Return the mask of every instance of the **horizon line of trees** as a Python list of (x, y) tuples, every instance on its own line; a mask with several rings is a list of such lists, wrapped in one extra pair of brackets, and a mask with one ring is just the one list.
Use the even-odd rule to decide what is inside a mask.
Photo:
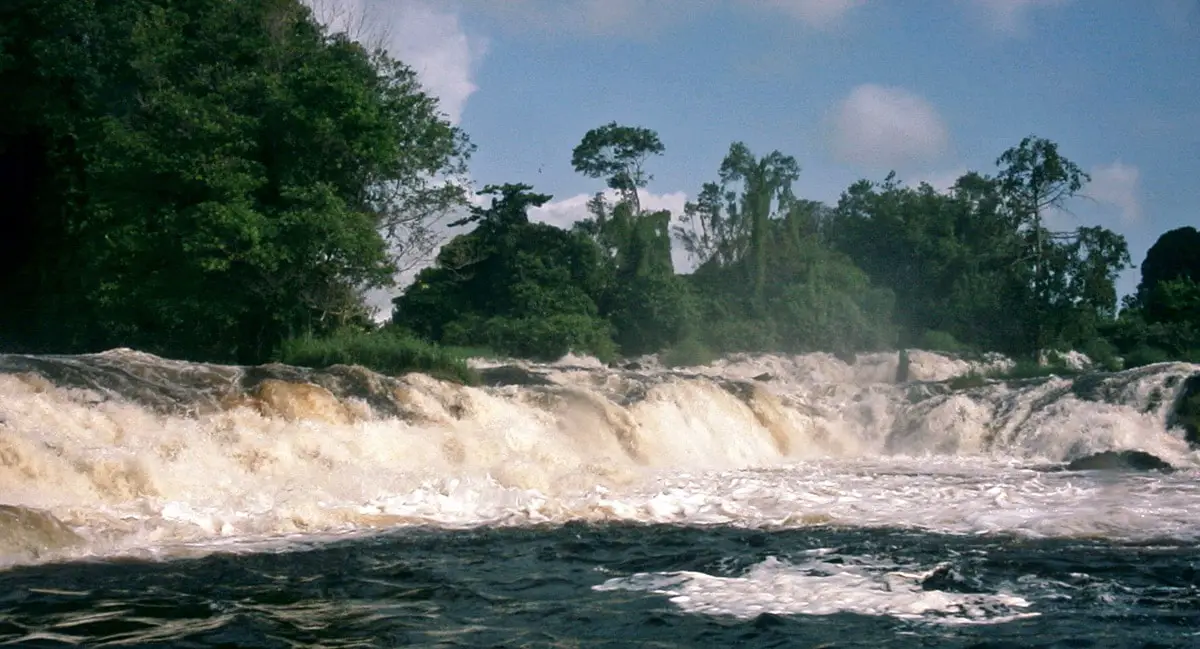
[[(463, 177), (474, 145), (448, 121), (405, 64), (324, 27), (301, 0), (128, 0), (117, 4), (76, 0), (23, 0), (0, 10), (0, 84), (13, 99), (0, 105), (0, 189), (6, 201), (0, 244), (0, 351), (75, 353), (124, 346), (189, 360), (248, 363), (272, 361), (288, 339), (374, 329), (363, 296), (438, 249), (435, 225), (449, 214), (467, 214), (449, 226), (470, 229), (450, 239), (396, 300), (388, 330), (444, 345), (479, 347), (532, 359), (556, 358), (570, 350), (608, 358), (658, 352), (694, 360), (733, 351), (835, 352), (921, 347), (946, 351), (995, 351), (1033, 359), (1046, 350), (1075, 348), (1107, 363), (1200, 358), (1200, 232), (1184, 227), (1163, 234), (1147, 254), (1137, 291), (1119, 304), (1115, 278), (1132, 264), (1124, 237), (1098, 225), (1052, 231), (1046, 217), (1079, 195), (1091, 179), (1051, 141), (1031, 135), (997, 157), (995, 173), (968, 172), (947, 193), (886, 179), (853, 183), (833, 206), (796, 196), (793, 187), (801, 172), (798, 160), (777, 150), (761, 155), (737, 141), (674, 225), (670, 211), (644, 209), (638, 197), (666, 146), (652, 129), (609, 123), (588, 131), (570, 154), (574, 170), (605, 185), (588, 204), (589, 217), (567, 229), (530, 221), (527, 211), (552, 199), (521, 182), (485, 186), (490, 206), (471, 206)], [(676, 274), (670, 256), (675, 241), (697, 262), (694, 273)]]
[[(1115, 281), (1131, 263), (1124, 237), (1096, 225), (1055, 232), (1045, 225), (1046, 214), (1079, 195), (1090, 179), (1049, 140), (1031, 136), (997, 157), (997, 174), (965, 173), (948, 192), (902, 186), (892, 173), (881, 182), (856, 181), (833, 206), (797, 197), (791, 190), (801, 171), (795, 158), (776, 151), (758, 157), (742, 142), (732, 144), (713, 182), (705, 183), (673, 227), (669, 211), (642, 209), (637, 192), (651, 180), (646, 163), (666, 151), (654, 130), (610, 123), (587, 132), (571, 156), (575, 169), (615, 190), (615, 200), (599, 190), (589, 204), (590, 217), (566, 229), (529, 221), (527, 210), (551, 199), (522, 183), (488, 187), (480, 194), (493, 196), (491, 206), (471, 208), (474, 231), (455, 237), (395, 302), (391, 326), (443, 344), (490, 348), (520, 356), (554, 358), (572, 349), (602, 357), (687, 349), (691, 356), (743, 351), (829, 351), (840, 354), (900, 347), (921, 347), (951, 352), (994, 351), (1034, 359), (1049, 350), (1078, 349), (1111, 366), (1120, 354), (1136, 364), (1169, 358), (1198, 358), (1196, 279), (1200, 272), (1191, 247), (1195, 229), (1182, 228), (1166, 233), (1150, 251), (1138, 292), (1119, 307)], [(675, 274), (671, 260), (672, 238), (698, 263), (691, 274)]]

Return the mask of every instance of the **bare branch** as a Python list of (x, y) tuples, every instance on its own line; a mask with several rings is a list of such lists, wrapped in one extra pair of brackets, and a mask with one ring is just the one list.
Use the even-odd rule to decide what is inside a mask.
[(302, 0), (311, 10), (315, 19), (333, 33), (344, 33), (349, 38), (359, 43), (369, 51), (386, 50), (386, 45), (392, 38), (391, 26), (371, 15), (365, 0)]

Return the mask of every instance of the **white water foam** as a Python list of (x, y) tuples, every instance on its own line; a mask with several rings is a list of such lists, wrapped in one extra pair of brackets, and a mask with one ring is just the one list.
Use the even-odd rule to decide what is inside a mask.
[(814, 550), (804, 562), (794, 564), (771, 557), (753, 566), (740, 577), (724, 577), (691, 571), (644, 573), (609, 580), (592, 588), (598, 591), (641, 591), (664, 595), (684, 612), (746, 619), (765, 614), (822, 616), (843, 613), (891, 617), (945, 625), (996, 624), (1040, 615), (1030, 610), (1031, 602), (1010, 593), (968, 594), (923, 589), (922, 582), (946, 566), (941, 565), (926, 569), (915, 566), (902, 566), (872, 557), (842, 556), (837, 564), (822, 558), (829, 550)]
[[(162, 414), (98, 388), (62, 388), (31, 372), (0, 374), (0, 504), (46, 511), (87, 540), (63, 552), (106, 554), (276, 536), (337, 534), (407, 525), (467, 526), (610, 520), (773, 528), (811, 525), (898, 526), (952, 533), (1010, 532), (1024, 535), (1200, 538), (1200, 516), (1193, 514), (1200, 457), (1165, 423), (1177, 384), (1200, 367), (1176, 363), (1123, 374), (1104, 385), (1105, 400), (1076, 395), (1065, 378), (1017, 385), (992, 384), (958, 393), (890, 383), (886, 358), (871, 356), (853, 365), (822, 354), (797, 357), (739, 357), (677, 375), (655, 368), (619, 372), (567, 360), (550, 366), (525, 365), (553, 384), (548, 387), (463, 388), (414, 374), (384, 388), (402, 409), (400, 416), (379, 414), (365, 399), (336, 395), (319, 385), (283, 381), (263, 382), (255, 392), (179, 414)], [(240, 369), (189, 365), (135, 353), (114, 352), (104, 356), (43, 362), (105, 366), (114, 380), (139, 381), (160, 392), (171, 387), (162, 372), (216, 373), (219, 383), (235, 384)], [(1037, 472), (1036, 466), (1109, 449), (1142, 449), (1184, 469), (1173, 475), (1100, 475)], [(959, 361), (928, 355), (921, 370), (932, 376), (960, 369)], [(749, 379), (764, 373), (775, 375), (768, 382)], [(50, 520), (23, 514), (13, 520)]]
[(1200, 494), (1199, 472), (1182, 472), (1167, 476), (1145, 475), (1111, 475), (1070, 472), (1045, 473), (1020, 464), (978, 459), (924, 457), (882, 459), (867, 461), (811, 462), (782, 468), (665, 476), (635, 493), (593, 495), (585, 510), (574, 515), (597, 520), (630, 520), (668, 524), (728, 525), (766, 529), (792, 529), (815, 525), (904, 528), (951, 534), (1005, 533), (1031, 538), (1064, 537), (1100, 537), (1129, 540), (1167, 538), (1200, 541), (1200, 519), (1194, 509)]

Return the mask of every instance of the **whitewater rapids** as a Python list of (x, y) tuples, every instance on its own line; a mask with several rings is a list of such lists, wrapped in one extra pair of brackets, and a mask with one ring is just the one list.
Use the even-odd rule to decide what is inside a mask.
[[(40, 562), (86, 556), (170, 557), (208, 551), (283, 547), (329, 536), (415, 525), (449, 528), (610, 521), (781, 528), (816, 526), (911, 528), (944, 533), (1009, 533), (1037, 537), (1200, 538), (1200, 515), (1196, 514), (1200, 457), (1171, 423), (1172, 408), (1197, 365), (1170, 363), (1116, 373), (1003, 382), (955, 391), (945, 380), (984, 367), (934, 354), (910, 351), (909, 382), (895, 383), (897, 354), (862, 355), (849, 364), (828, 355), (732, 357), (709, 366), (670, 371), (648, 361), (618, 369), (571, 357), (554, 364), (478, 363), (488, 386), (467, 388), (416, 374), (393, 378), (345, 365), (320, 371), (276, 365), (247, 368), (177, 362), (125, 349), (85, 356), (0, 356), (0, 563)], [(1179, 468), (1175, 473), (1116, 474), (1047, 470), (1079, 457), (1106, 450), (1143, 450)]]

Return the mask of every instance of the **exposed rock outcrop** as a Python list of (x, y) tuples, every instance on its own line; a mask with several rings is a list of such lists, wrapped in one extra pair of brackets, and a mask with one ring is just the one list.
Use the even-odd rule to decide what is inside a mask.
[(1191, 446), (1200, 448), (1200, 372), (1189, 377), (1185, 380), (1168, 420), (1168, 425), (1172, 427), (1178, 426), (1184, 430), (1186, 439)]
[(1137, 450), (1123, 450), (1121, 451), (1107, 451), (1078, 458), (1068, 463), (1065, 469), (1071, 471), (1099, 470), (1122, 471), (1157, 471), (1165, 473), (1170, 473), (1176, 471), (1173, 466), (1152, 454)]

